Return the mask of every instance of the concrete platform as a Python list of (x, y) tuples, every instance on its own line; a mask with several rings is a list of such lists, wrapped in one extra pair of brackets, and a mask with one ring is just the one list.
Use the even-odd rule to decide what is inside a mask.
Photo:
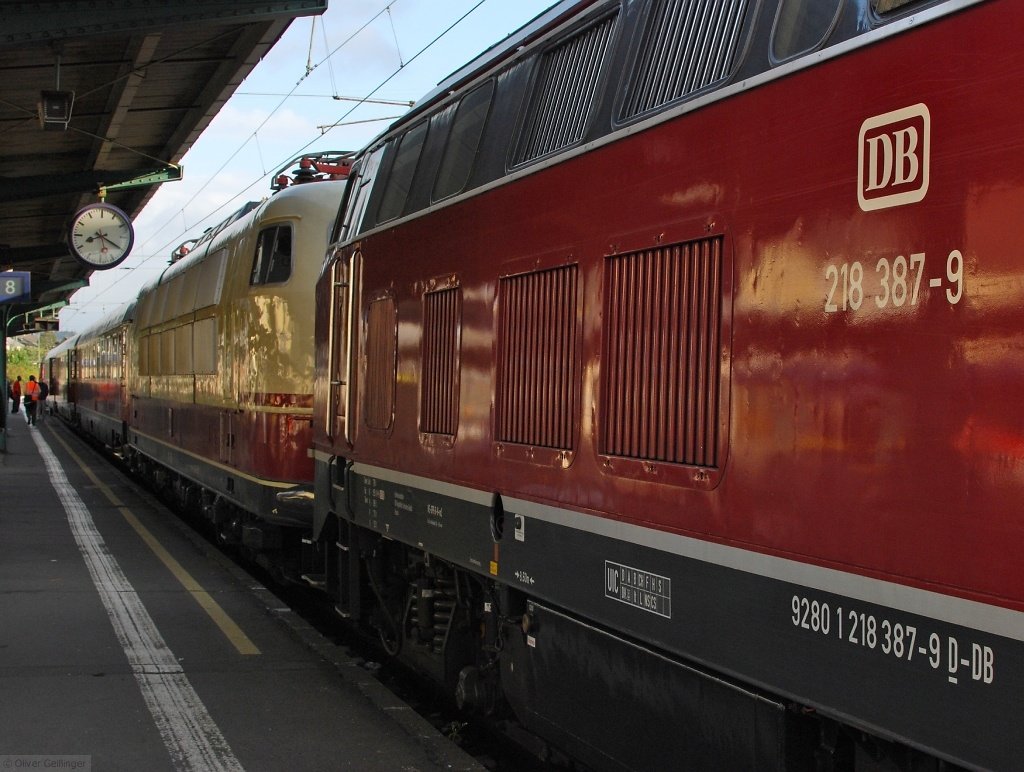
[(7, 454), (0, 453), (0, 769), (31, 768), (23, 759), (35, 760), (38, 768), (100, 770), (474, 770), (484, 769), (334, 646), (309, 629), (258, 583), (192, 534), (147, 493), (140, 490), (53, 417), (29, 428), (22, 415), (8, 415)]

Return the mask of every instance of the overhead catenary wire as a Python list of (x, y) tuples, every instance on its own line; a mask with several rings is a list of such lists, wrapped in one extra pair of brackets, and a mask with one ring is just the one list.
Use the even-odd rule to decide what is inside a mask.
[[(338, 91), (332, 64), (330, 59), (327, 59), (328, 69), (332, 92), (336, 99)], [(326, 26), (321, 22), (321, 29), (325, 50), (330, 48), (327, 39), (327, 33)]]
[[(314, 98), (321, 99), (328, 98), (338, 101), (346, 101), (359, 102), (365, 104), (377, 104), (395, 106), (411, 107), (415, 104), (415, 100), (404, 100), (378, 99), (362, 97), (343, 96), (336, 94), (291, 94), (290, 98)], [(270, 92), (247, 92), (237, 91), (234, 96), (253, 96), (257, 97), (280, 96), (290, 96), (285, 94)]]
[(316, 24), (317, 16), (311, 17), (310, 38), (308, 48), (306, 68), (306, 74), (312, 71), (312, 66), (313, 44)]
[[(281, 100), (273, 110), (269, 111), (267, 116), (253, 131), (249, 138), (238, 147), (196, 192), (195, 195), (202, 192), (219, 174), (245, 147), (252, 138), (256, 137), (257, 133), (264, 127), (291, 96), (301, 83), (310, 73), (314, 69), (327, 60), (335, 53), (362, 31), (366, 29), (372, 22), (381, 16), (385, 12), (390, 12), (390, 8), (394, 5), (397, 0), (392, 0), (384, 8), (368, 21), (363, 24), (342, 43), (342, 45), (335, 49), (323, 60), (315, 65), (310, 69), (307, 65), (307, 72), (292, 88)], [(318, 138), (308, 141), (298, 152), (289, 155), (289, 158), (293, 158), (308, 147)], [(228, 204), (226, 202), (202, 219), (207, 219)], [(353, 110), (364, 102), (361, 100), (343, 116), (341, 120), (350, 115)], [(240, 193), (255, 185), (258, 181), (251, 183), (244, 188)], [(179, 234), (170, 240), (172, 242), (176, 241), (178, 237), (185, 234)], [(379, 86), (368, 95), (371, 96), (381, 87)], [(322, 137), (327, 131), (321, 130)], [(480, 0), (482, 3), (484, 0)]]
[(391, 29), (396, 48), (399, 58), (400, 68), (405, 66), (402, 56), (397, 34), (394, 23), (393, 17), (390, 10), (390, 5), (387, 9), (387, 14)]
[(337, 47), (328, 53), (324, 59), (311, 66), (307, 64), (307, 68), (305, 73), (296, 84), (297, 86), (322, 64), (328, 61), (339, 51), (348, 44), (382, 15), (390, 10), (397, 0), (392, 0), (381, 10), (352, 33)]
[[(394, 71), (371, 91), (366, 98), (372, 97), (375, 94), (402, 71), (402, 69), (410, 64), (432, 47), (483, 4), (487, 0), (480, 0), (448, 27), (421, 49), (407, 62)], [(358, 105), (356, 105), (343, 115), (332, 127), (340, 125), (340, 121), (344, 120)], [(297, 152), (301, 152), (311, 144), (312, 140)]]
[[(435, 45), (458, 25), (483, 4), (487, 0), (478, 0), (478, 2), (417, 52), (409, 61), (394, 71), (347, 111), (336, 121), (321, 128), (321, 135), (311, 139), (298, 149), (290, 153), (279, 163), (274, 165), (274, 169), (284, 164), (290, 159), (299, 155), (332, 129), (342, 125), (344, 120), (395, 77), (406, 67)], [(261, 175), (242, 189), (244, 191), (259, 183), (263, 176)], [(223, 209), (230, 202), (226, 202), (207, 215), (206, 219)], [(182, 233), (166, 242), (165, 246), (169, 246), (172, 242), (176, 242)], [(226, 166), (226, 161), (210, 179), (211, 182), (222, 169)], [(209, 184), (208, 180), (197, 192), (201, 192)], [(244, 144), (233, 153), (232, 158), (243, 148)], [(270, 119), (269, 115), (257, 130), (263, 126)]]
[[(333, 129), (346, 124), (345, 119), (363, 104), (380, 103), (372, 97), (406, 68), (434, 46), (487, 1), (479, 0), (475, 4), (414, 54), (408, 61), (403, 63), (361, 98), (353, 98), (356, 102), (335, 122), (320, 127), (320, 134), (304, 144), (272, 167), (279, 167), (301, 154), (323, 136)], [(192, 198), (204, 190), (252, 139), (286, 101), (293, 96), (295, 88), (304, 80), (305, 75), (269, 114), (267, 118), (239, 146), (194, 194)], [(159, 246), (154, 251), (128, 270), (133, 271), (144, 267), (155, 258), (160, 257), (171, 245), (179, 243), (191, 228), (185, 228)], [(348, 37), (322, 60), (313, 66), (314, 70), (339, 51), (358, 34), (393, 6), (397, 0), (392, 0), (388, 5)], [(209, 212), (198, 221), (197, 225), (213, 217), (230, 204), (240, 195), (260, 182), (265, 177), (265, 172), (242, 187), (237, 194)], [(184, 216), (184, 208), (155, 229), (155, 234), (159, 234), (180, 215)], [(97, 293), (88, 303), (94, 303), (119, 284), (115, 282)], [(66, 310), (74, 313), (74, 306), (69, 306)], [(381, 118), (380, 120), (391, 120), (394, 118)], [(145, 246), (152, 238), (139, 246)]]
[[(402, 116), (397, 115), (393, 116), (384, 116), (376, 118), (352, 121), (348, 121), (343, 124), (347, 126), (367, 123), (396, 120)], [(317, 125), (316, 128), (320, 130), (322, 136), (331, 128), (333, 127), (333, 123), (329, 125)]]

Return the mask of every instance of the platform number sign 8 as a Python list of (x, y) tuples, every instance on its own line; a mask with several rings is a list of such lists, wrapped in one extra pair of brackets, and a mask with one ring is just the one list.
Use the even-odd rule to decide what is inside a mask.
[(0, 273), (0, 302), (9, 301), (21, 298), (29, 293), (29, 280), (27, 274), (19, 272), (7, 272), (5, 273)]

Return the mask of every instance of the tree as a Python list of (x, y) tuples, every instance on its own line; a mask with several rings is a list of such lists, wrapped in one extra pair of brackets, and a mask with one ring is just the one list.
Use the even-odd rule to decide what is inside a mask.
[[(36, 345), (30, 344), (7, 349), (7, 371), (8, 379), (13, 381), (20, 374), (25, 381), (31, 375), (39, 375), (41, 362), (46, 353), (56, 345), (56, 333), (47, 331), (38, 334)], [(25, 340), (31, 339), (32, 336), (26, 336)]]
[(19, 348), (8, 351), (7, 371), (9, 379), (13, 381), (20, 374), (24, 381), (30, 375), (34, 375), (38, 373), (39, 369), (39, 362), (35, 361), (37, 354), (37, 350), (34, 347), (30, 348)]

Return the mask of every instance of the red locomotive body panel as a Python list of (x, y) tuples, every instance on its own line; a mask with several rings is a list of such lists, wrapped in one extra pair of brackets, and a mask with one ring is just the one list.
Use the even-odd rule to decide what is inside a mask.
[[(360, 425), (351, 459), (577, 508), (597, 515), (702, 536), (1024, 609), (1024, 576), (1005, 544), (1021, 535), (1013, 513), (1024, 490), (1020, 467), (1024, 421), (1012, 398), (1019, 386), (1014, 277), (1022, 273), (1011, 247), (1019, 229), (1012, 214), (1024, 198), (1024, 169), (1013, 164), (1021, 119), (1004, 97), (1024, 81), (1024, 64), (1011, 55), (982, 73), (955, 56), (935, 61), (925, 51), (965, 48), (965, 29), (953, 18), (872, 47), (870, 58), (852, 53), (744, 93), (360, 241), (365, 293), (391, 292), (398, 302), (398, 374), (393, 426), (381, 430)], [(702, 239), (709, 234), (723, 238), (724, 315), (721, 376), (729, 385), (721, 482), (712, 488), (665, 464), (618, 471), (625, 463), (601, 452), (598, 421), (590, 407), (602, 403), (602, 286), (609, 257)], [(579, 267), (582, 377), (572, 386), (584, 395), (570, 463), (543, 449), (513, 454), (493, 437), (498, 277), (560, 265)], [(931, 126), (930, 182), (926, 201), (913, 205), (865, 213), (857, 202), (858, 130), (866, 119), (916, 104), (926, 104)], [(450, 272), (462, 287), (460, 424), (451, 447), (425, 446), (419, 431), (422, 284)], [(1013, 33), (1004, 40), (985, 37), (986, 49), (1011, 51)], [(872, 87), (896, 70), (902, 75), (881, 97)], [(856, 309), (848, 285), (853, 263), (859, 263)], [(971, 13), (999, 15), (998, 5)], [(882, 284), (889, 271), (888, 302)]]

